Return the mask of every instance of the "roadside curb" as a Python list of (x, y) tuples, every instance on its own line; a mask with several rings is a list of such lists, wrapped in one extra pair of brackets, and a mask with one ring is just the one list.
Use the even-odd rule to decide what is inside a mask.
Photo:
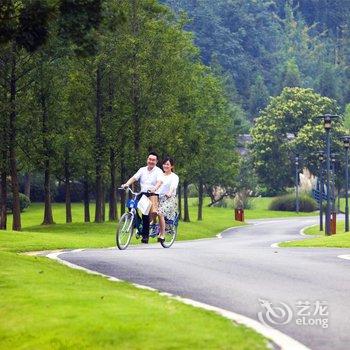
[(83, 251), (87, 249), (75, 249), (68, 251), (58, 251), (47, 254), (46, 257), (56, 261), (71, 268), (83, 271), (92, 275), (97, 275), (106, 278), (110, 281), (115, 282), (125, 282), (130, 284), (137, 288), (156, 292), (160, 295), (170, 298), (191, 306), (214, 312), (232, 321), (250, 328), (262, 335), (277, 345), (283, 350), (309, 350), (309, 348), (296, 340), (281, 332), (273, 328), (264, 325), (255, 320), (243, 315), (236, 313), (217, 307), (190, 299), (181, 297), (170, 293), (163, 292), (151, 287), (135, 283), (131, 283), (105, 274), (94, 271), (67, 261), (60, 258), (59, 255), (69, 252), (71, 253)]
[(343, 259), (350, 260), (350, 255), (339, 255), (336, 257)]
[[(317, 225), (318, 224), (313, 224), (303, 227), (299, 232), (299, 234), (305, 237), (307, 237), (312, 238), (313, 236), (316, 237), (315, 235), (309, 235), (305, 233), (305, 230), (309, 228)], [(282, 241), (274, 243), (269, 246), (272, 248), (286, 248), (284, 247), (280, 247), (279, 244), (283, 243), (287, 243), (295, 241), (296, 240), (288, 240), (286, 241)]]

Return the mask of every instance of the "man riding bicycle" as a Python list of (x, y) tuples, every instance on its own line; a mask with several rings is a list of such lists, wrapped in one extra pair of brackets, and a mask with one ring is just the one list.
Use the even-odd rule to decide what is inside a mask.
[(157, 183), (157, 180), (163, 173), (161, 169), (157, 167), (158, 159), (158, 155), (154, 152), (149, 152), (147, 159), (147, 166), (141, 168), (121, 187), (128, 187), (135, 182), (140, 181), (141, 191), (139, 197), (140, 199), (142, 195), (146, 195), (150, 200), (152, 204), (149, 215), (142, 215), (142, 238), (141, 242), (147, 244), (149, 239), (149, 233), (150, 219), (153, 219), (157, 211), (158, 199), (158, 194), (149, 192), (153, 190)]

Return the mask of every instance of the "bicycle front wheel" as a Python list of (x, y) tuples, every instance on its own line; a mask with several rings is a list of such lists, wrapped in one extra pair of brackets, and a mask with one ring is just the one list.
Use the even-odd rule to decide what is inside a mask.
[(131, 240), (134, 228), (133, 226), (133, 222), (134, 216), (130, 213), (124, 213), (120, 219), (119, 222), (116, 234), (116, 241), (117, 247), (121, 250), (125, 250), (128, 246)]
[(166, 224), (165, 235), (165, 240), (161, 242), (161, 244), (163, 247), (164, 248), (170, 248), (176, 239), (177, 235), (177, 226), (173, 225), (170, 225)]

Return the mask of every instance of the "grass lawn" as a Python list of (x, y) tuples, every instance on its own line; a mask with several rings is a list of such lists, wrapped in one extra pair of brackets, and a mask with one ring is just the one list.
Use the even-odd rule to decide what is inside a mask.
[[(152, 292), (138, 289), (126, 283), (114, 283), (97, 276), (92, 276), (80, 271), (70, 269), (46, 258), (22, 255), (17, 252), (37, 250), (65, 248), (113, 246), (116, 223), (86, 224), (82, 223), (82, 204), (73, 204), (73, 224), (64, 224), (64, 204), (54, 204), (54, 218), (57, 225), (41, 226), (43, 208), (42, 204), (33, 204), (22, 216), (23, 232), (4, 231), (0, 232), (0, 318), (7, 322), (0, 322), (0, 349), (181, 349), (201, 349), (205, 348), (218, 349), (268, 349), (266, 339), (248, 328), (240, 326), (213, 313), (191, 307)], [(204, 208), (204, 222), (180, 223), (180, 238), (188, 239), (212, 236), (228, 227), (240, 224), (232, 220), (232, 209), (218, 208)], [(196, 206), (191, 204), (191, 216), (195, 216)]]
[(0, 287), (1, 291), (0, 306), (0, 349), (164, 349), (267, 349), (266, 339), (246, 327), (240, 326), (214, 313), (194, 308), (158, 295), (157, 293), (138, 289), (126, 283), (115, 283), (98, 276), (92, 276), (80, 271), (70, 269), (46, 258), (20, 255), (12, 252), (0, 251)]
[(317, 237), (309, 239), (294, 241), (295, 242), (281, 243), (280, 246), (283, 247), (319, 247), (342, 248), (350, 248), (350, 233), (344, 233), (344, 221), (337, 221), (337, 234), (329, 236), (325, 236), (325, 231), (319, 231), (319, 226), (317, 225), (309, 227), (303, 231), (307, 234), (312, 235), (316, 235)]
[[(53, 214), (56, 224), (47, 226), (40, 225), (43, 215), (43, 203), (33, 203), (28, 210), (22, 213), (22, 223), (23, 231), (19, 233), (15, 232), (4, 232), (0, 233), (0, 249), (4, 249), (12, 251), (23, 251), (65, 248), (106, 247), (115, 246), (115, 240), (116, 222), (107, 222), (102, 224), (88, 223), (83, 223), (83, 207), (81, 203), (73, 203), (72, 207), (73, 223), (69, 224), (65, 224), (65, 207), (63, 203), (55, 203), (53, 206)], [(203, 212), (203, 221), (196, 221), (197, 211), (197, 203), (196, 199), (190, 199), (190, 216), (192, 221), (189, 223), (181, 222), (179, 226), (179, 231), (178, 240), (185, 240), (212, 237), (221, 232), (227, 228), (242, 225), (244, 224), (233, 220), (234, 215), (232, 208), (220, 208), (216, 207), (210, 208), (204, 205)], [(284, 217), (307, 215), (313, 215), (312, 213), (298, 214), (291, 212), (269, 211), (267, 208), (271, 198), (257, 198), (253, 200), (253, 208), (245, 210), (245, 219), (252, 219)], [(8, 227), (11, 227), (12, 218), (9, 216)], [(94, 207), (92, 203), (91, 208), (91, 214), (93, 214)], [(204, 202), (208, 204), (208, 199)], [(108, 213), (108, 205), (106, 210)]]
[(317, 215), (318, 212), (305, 213), (301, 213), (297, 214), (296, 212), (280, 211), (274, 211), (268, 210), (268, 207), (272, 199), (273, 198), (267, 197), (259, 197), (252, 199), (252, 209), (245, 209), (245, 218), (249, 220), (250, 219), (276, 218), (289, 217), (310, 216)]

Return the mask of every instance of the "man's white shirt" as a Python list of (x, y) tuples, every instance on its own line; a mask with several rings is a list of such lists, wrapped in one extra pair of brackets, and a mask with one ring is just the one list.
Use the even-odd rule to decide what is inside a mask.
[(140, 181), (141, 191), (142, 192), (147, 192), (148, 190), (152, 190), (155, 186), (157, 182), (157, 180), (163, 173), (163, 172), (159, 167), (155, 166), (152, 170), (148, 170), (147, 166), (140, 168), (133, 177), (136, 181)]

